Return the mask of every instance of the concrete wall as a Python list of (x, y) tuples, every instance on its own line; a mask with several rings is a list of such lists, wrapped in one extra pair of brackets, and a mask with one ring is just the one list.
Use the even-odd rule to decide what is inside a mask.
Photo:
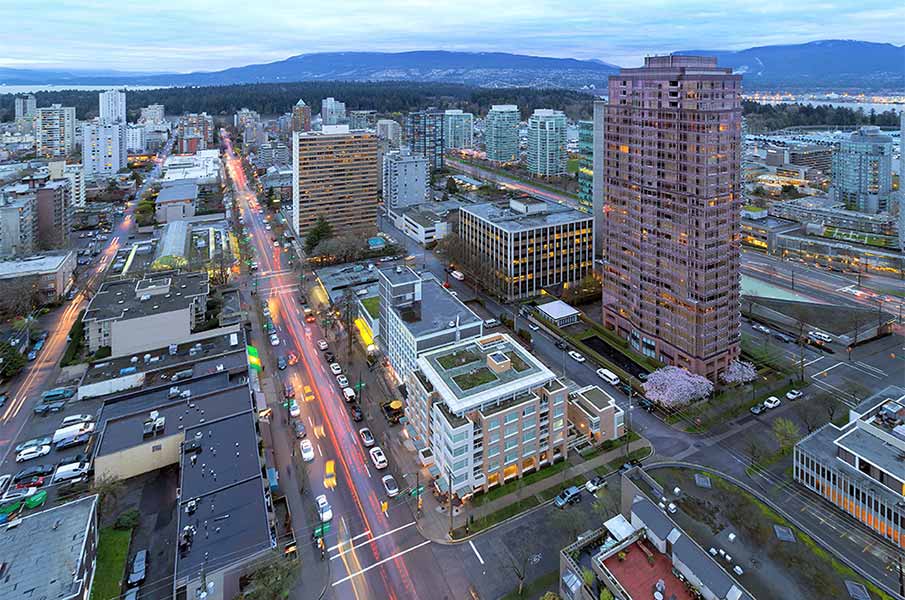
[[(179, 461), (181, 443), (184, 439), (184, 432), (164, 437), (148, 438), (146, 442), (118, 452), (96, 457), (94, 462), (95, 478), (109, 477), (123, 480), (174, 464)], [(137, 438), (136, 442), (142, 441)]]
[(163, 348), (190, 335), (191, 331), (191, 306), (179, 310), (156, 314), (111, 323), (111, 345), (113, 357), (131, 354), (147, 350)]

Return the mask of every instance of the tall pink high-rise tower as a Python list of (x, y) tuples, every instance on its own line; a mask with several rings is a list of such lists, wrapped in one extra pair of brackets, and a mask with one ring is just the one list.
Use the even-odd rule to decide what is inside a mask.
[(740, 103), (741, 76), (717, 65), (716, 58), (689, 56), (646, 57), (644, 67), (623, 69), (609, 79), (609, 103), (594, 108), (603, 113), (604, 145), (603, 217), (599, 232), (604, 246), (603, 316), (606, 326), (615, 330), (640, 353), (714, 379), (739, 353), (739, 247), (741, 195), (740, 169), (742, 112)]

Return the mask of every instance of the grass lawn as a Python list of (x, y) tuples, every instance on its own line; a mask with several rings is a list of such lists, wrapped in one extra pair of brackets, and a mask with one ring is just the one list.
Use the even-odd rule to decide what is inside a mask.
[(480, 367), (473, 372), (461, 374), (453, 377), (453, 382), (454, 380), (461, 390), (466, 391), (484, 384), (497, 380), (497, 376), (487, 367)]
[(449, 369), (467, 364), (479, 360), (482, 356), (475, 352), (467, 350), (463, 350), (438, 357), (437, 362), (445, 369)]
[(570, 175), (578, 172), (580, 164), (580, 159), (576, 158), (570, 158), (567, 162), (567, 171)]
[[(472, 498), (471, 503), (475, 506), (480, 506), (494, 500), (516, 491), (518, 480), (514, 480), (492, 489), (485, 493), (476, 495)], [(559, 462), (531, 473), (522, 477), (521, 482), (526, 486), (557, 474), (572, 465), (567, 461), (563, 460)]]
[(529, 366), (518, 354), (512, 351), (506, 353), (506, 356), (510, 359), (512, 368), (517, 372), (523, 371), (529, 368)]
[(541, 597), (546, 591), (557, 591), (559, 575), (559, 570), (553, 570), (539, 577), (524, 585), (521, 596), (518, 592), (517, 588), (502, 597), (500, 600), (510, 600), (529, 599), (533, 600)]
[[(505, 520), (506, 519), (536, 506), (540, 504), (536, 497), (532, 495), (483, 517), (476, 519), (469, 527), (469, 532), (474, 533), (485, 529)], [(454, 531), (454, 537), (460, 538), (464, 536), (464, 529), (461, 528)]]
[(369, 314), (373, 318), (379, 318), (379, 297), (375, 296), (375, 297), (366, 298), (361, 301), (361, 303), (365, 308)]
[(633, 431), (629, 431), (627, 434), (615, 440), (608, 440), (598, 445), (585, 450), (579, 453), (582, 457), (589, 460), (603, 453), (622, 447), (626, 444), (640, 439), (640, 435)]
[(623, 456), (611, 461), (604, 467), (598, 468), (596, 474), (605, 476), (609, 473), (619, 469), (624, 463), (634, 460), (641, 460), (648, 457), (651, 453), (651, 448), (646, 447), (644, 448), (640, 448), (629, 452), (627, 457)]
[(591, 477), (587, 474), (582, 474), (574, 477), (559, 485), (554, 486), (542, 491), (536, 495), (540, 496), (543, 501), (547, 501), (555, 497), (563, 490), (571, 486), (576, 486), (580, 487), (584, 485), (586, 481)]
[(99, 536), (96, 561), (96, 567), (91, 595), (91, 600), (109, 600), (119, 598), (133, 530), (119, 530), (109, 527), (101, 530)]

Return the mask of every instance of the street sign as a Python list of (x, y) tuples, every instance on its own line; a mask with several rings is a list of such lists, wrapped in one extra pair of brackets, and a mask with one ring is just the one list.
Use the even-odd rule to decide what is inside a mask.
[(366, 386), (365, 382), (357, 382), (354, 386), (355, 391), (359, 391), (365, 387), (367, 387)]
[(410, 495), (414, 497), (420, 497), (424, 490), (424, 486), (423, 485), (419, 485), (411, 490)]
[(325, 536), (330, 530), (331, 522), (327, 522), (319, 525), (314, 528), (314, 538), (321, 538)]

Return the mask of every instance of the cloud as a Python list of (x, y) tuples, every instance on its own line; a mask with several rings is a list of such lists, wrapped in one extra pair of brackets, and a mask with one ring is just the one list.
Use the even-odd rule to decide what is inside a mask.
[(211, 70), (259, 62), (269, 62), (302, 53), (351, 50), (394, 51), (433, 49), (509, 52), (561, 57), (596, 58), (622, 65), (639, 64), (644, 55), (686, 49), (740, 49), (753, 46), (838, 38), (905, 44), (905, 28), (888, 26), (905, 20), (905, 4), (891, 6), (888, 0), (864, 0), (856, 4), (834, 0), (732, 0), (716, 4), (711, 0), (634, 0), (629, 3), (595, 0), (533, 0), (525, 3), (508, 0), (461, 0), (455, 3), (432, 0), (342, 0), (314, 5), (296, 0), (266, 0), (240, 3), (233, 0), (160, 0), (151, 4), (117, 0), (78, 0), (61, 3), (55, 0), (36, 0), (25, 10), (20, 2), (0, 5), (0, 22), (6, 24), (0, 42), (0, 66), (21, 66), (164, 71)]

